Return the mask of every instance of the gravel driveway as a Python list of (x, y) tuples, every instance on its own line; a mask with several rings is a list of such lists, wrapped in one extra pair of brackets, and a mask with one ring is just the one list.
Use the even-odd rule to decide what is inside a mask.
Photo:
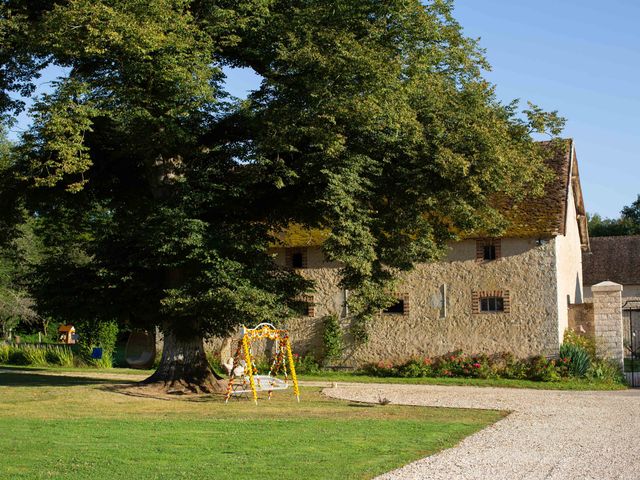
[(458, 446), (425, 458), (383, 475), (379, 479), (566, 479), (640, 479), (640, 391), (592, 392), (557, 391), (444, 386), (340, 384), (323, 391), (329, 396), (351, 400), (376, 402), (381, 396), (399, 404), (509, 410), (511, 414), (497, 423), (463, 440)]

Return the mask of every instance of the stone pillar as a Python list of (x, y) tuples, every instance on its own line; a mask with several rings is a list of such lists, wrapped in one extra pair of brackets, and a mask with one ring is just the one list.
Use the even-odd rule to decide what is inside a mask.
[(596, 348), (596, 354), (598, 358), (609, 358), (622, 366), (624, 359), (623, 332), (622, 307), (622, 300), (621, 295), (623, 287), (619, 284), (610, 281), (606, 281), (592, 286), (594, 317), (594, 324)]

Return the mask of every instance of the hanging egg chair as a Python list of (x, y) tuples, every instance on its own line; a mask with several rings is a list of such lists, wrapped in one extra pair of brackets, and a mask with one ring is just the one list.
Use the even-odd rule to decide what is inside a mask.
[(125, 359), (127, 363), (131, 368), (142, 369), (148, 369), (153, 365), (156, 355), (156, 348), (155, 335), (150, 332), (142, 330), (131, 331), (125, 349)]

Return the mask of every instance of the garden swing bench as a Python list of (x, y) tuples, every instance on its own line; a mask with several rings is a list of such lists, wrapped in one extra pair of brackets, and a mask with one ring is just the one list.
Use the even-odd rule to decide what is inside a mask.
[[(270, 400), (273, 391), (287, 389), (289, 385), (289, 373), (293, 384), (293, 392), (299, 402), (299, 391), (288, 331), (275, 328), (271, 323), (261, 323), (251, 330), (242, 325), (241, 334), (235, 354), (225, 365), (229, 374), (229, 381), (225, 400), (225, 404), (231, 397), (251, 393), (257, 405), (257, 391), (266, 391)], [(275, 352), (268, 375), (258, 375), (251, 347), (253, 342), (262, 339), (268, 339), (274, 341)], [(284, 378), (276, 378), (281, 371)], [(287, 362), (289, 369), (287, 373)]]

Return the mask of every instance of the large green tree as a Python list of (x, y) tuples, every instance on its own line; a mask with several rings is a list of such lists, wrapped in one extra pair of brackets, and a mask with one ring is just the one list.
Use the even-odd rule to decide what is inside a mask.
[[(29, 90), (35, 65), (56, 64), (70, 72), (34, 105), (34, 127), (22, 138), (15, 170), (22, 182), (28, 208), (42, 218), (42, 238), (54, 252), (41, 267), (39, 284), (50, 300), (42, 308), (81, 317), (126, 318), (135, 325), (160, 325), (166, 337), (160, 368), (148, 381), (173, 388), (177, 382), (197, 391), (221, 389), (207, 365), (202, 345), (203, 337), (228, 334), (238, 324), (287, 318), (297, 306), (296, 296), (312, 286), (294, 272), (276, 267), (268, 251), (276, 233), (294, 223), (331, 232), (323, 247), (328, 258), (342, 262), (343, 286), (354, 291), (352, 310), (355, 319), (364, 319), (389, 300), (395, 273), (438, 256), (447, 240), (469, 231), (498, 232), (505, 224), (488, 200), (498, 193), (515, 198), (540, 192), (547, 176), (541, 148), (530, 138), (533, 131), (558, 135), (563, 120), (534, 106), (520, 113), (516, 104), (502, 105), (480, 72), (488, 66), (475, 42), (463, 36), (449, 1), (421, 1), (231, 0), (5, 0), (2, 4), (3, 48), (11, 53), (13, 81), (3, 87)], [(223, 67), (252, 68), (263, 80), (246, 101), (234, 100), (224, 91)]]

